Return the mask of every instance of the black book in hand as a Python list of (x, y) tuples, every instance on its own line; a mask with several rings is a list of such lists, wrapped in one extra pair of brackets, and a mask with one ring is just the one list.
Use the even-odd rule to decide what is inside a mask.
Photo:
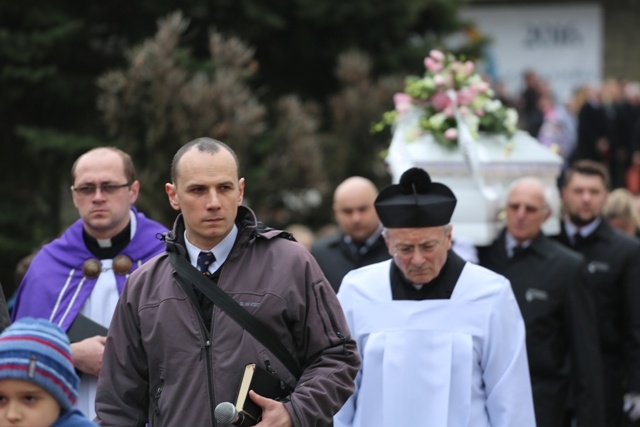
[(251, 390), (264, 397), (276, 400), (283, 398), (290, 394), (293, 389), (277, 377), (266, 370), (255, 364), (248, 364), (245, 367), (235, 404), (237, 412), (243, 415), (246, 422), (241, 425), (255, 425), (261, 418), (262, 409), (257, 404), (253, 402), (249, 396), (249, 391)]
[(79, 313), (76, 318), (67, 331), (67, 334), (71, 343), (78, 342), (90, 337), (98, 335), (105, 336), (107, 335), (108, 329), (94, 321)]

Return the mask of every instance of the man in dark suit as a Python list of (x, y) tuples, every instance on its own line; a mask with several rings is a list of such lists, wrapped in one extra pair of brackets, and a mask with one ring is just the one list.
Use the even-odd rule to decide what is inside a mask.
[(311, 251), (333, 288), (337, 292), (343, 278), (348, 272), (356, 268), (386, 260), (390, 258), (388, 251), (381, 233), (382, 227), (373, 205), (379, 191), (372, 182), (364, 177), (355, 176), (346, 179), (334, 190), (333, 208), (334, 216), (340, 230), (336, 233), (318, 240), (312, 246)]
[(601, 101), (600, 89), (593, 87), (587, 87), (588, 92), (587, 99), (578, 112), (577, 145), (572, 158), (574, 161), (585, 159), (609, 163), (611, 152), (611, 147), (609, 139), (607, 137), (607, 116)]
[(640, 418), (640, 242), (612, 228), (602, 217), (602, 209), (606, 201), (609, 179), (607, 170), (602, 164), (587, 160), (575, 162), (565, 175), (565, 183), (562, 191), (565, 213), (559, 241), (583, 254), (587, 262), (588, 280), (594, 295), (602, 361), (606, 417), (606, 426), (623, 426), (623, 408), (632, 421)]
[[(601, 392), (600, 360), (593, 302), (586, 283), (586, 265), (582, 256), (547, 237), (542, 233), (541, 228), (551, 213), (545, 194), (544, 184), (536, 178), (526, 177), (514, 182), (509, 189), (506, 206), (506, 227), (490, 246), (478, 248), (478, 256), (481, 265), (507, 277), (510, 281), (525, 322), (528, 357), (537, 426), (559, 427), (563, 425), (568, 400), (573, 398), (577, 414), (578, 426), (604, 426), (604, 411)], [(573, 380), (574, 392), (570, 397), (570, 384)]]

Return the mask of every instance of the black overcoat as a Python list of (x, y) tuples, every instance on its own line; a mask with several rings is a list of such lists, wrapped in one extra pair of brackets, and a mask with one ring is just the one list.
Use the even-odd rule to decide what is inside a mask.
[[(520, 254), (510, 258), (506, 254), (505, 233), (504, 229), (492, 246), (477, 248), (480, 264), (509, 278), (525, 322), (528, 358), (529, 362), (537, 426), (549, 427), (562, 426), (569, 400), (573, 401), (580, 426), (604, 426), (604, 411), (597, 331), (595, 322), (594, 305), (586, 280), (586, 264), (582, 256), (541, 234), (532, 240), (531, 245)], [(573, 380), (575, 386), (570, 397), (570, 385)]]
[(345, 242), (343, 233), (337, 233), (320, 239), (313, 243), (311, 252), (320, 266), (331, 286), (337, 292), (344, 276), (351, 270), (375, 263), (387, 260), (390, 256), (382, 235), (379, 235), (375, 242), (364, 255), (358, 255), (354, 254)]
[[(622, 417), (622, 397), (625, 390), (640, 394), (640, 242), (615, 229), (603, 220), (595, 230), (584, 241), (574, 248), (584, 256), (587, 262), (588, 280), (593, 290), (600, 340), (607, 421), (607, 425), (619, 425)], [(556, 238), (566, 246), (572, 246), (562, 223), (562, 232)]]

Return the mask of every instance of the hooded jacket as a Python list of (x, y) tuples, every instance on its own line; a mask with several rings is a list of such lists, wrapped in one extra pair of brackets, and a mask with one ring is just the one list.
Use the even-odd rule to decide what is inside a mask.
[[(216, 306), (208, 332), (193, 295), (186, 292), (176, 280), (175, 273), (166, 253), (156, 257), (132, 274), (117, 306), (107, 339), (96, 399), (97, 421), (104, 426), (143, 426), (148, 422), (154, 427), (185, 425), (192, 426), (217, 426), (213, 410), (220, 402), (234, 402), (244, 367), (251, 362), (275, 371), (280, 378), (296, 388), (284, 402), (295, 426), (327, 426), (354, 389), (354, 379), (359, 367), (359, 357), (335, 294), (312, 256), (300, 245), (288, 239), (290, 235), (281, 231), (260, 228), (252, 211), (240, 206), (236, 220), (239, 231), (234, 247), (221, 269), (217, 285), (272, 331), (296, 359), (303, 372), (298, 381), (282, 364), (248, 333)], [(172, 231), (165, 236), (167, 250), (188, 258), (184, 242), (184, 221), (179, 214)]]

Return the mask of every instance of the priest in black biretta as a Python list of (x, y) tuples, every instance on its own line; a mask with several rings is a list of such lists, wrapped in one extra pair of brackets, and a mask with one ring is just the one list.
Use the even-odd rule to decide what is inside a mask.
[(398, 184), (391, 185), (381, 190), (374, 204), (378, 215), (384, 227), (383, 235), (390, 254), (393, 258), (390, 274), (392, 294), (394, 299), (422, 300), (427, 299), (449, 299), (464, 265), (464, 261), (451, 250), (452, 237), (452, 228), (449, 224), (455, 208), (457, 200), (451, 189), (444, 184), (433, 182), (425, 170), (418, 168), (412, 168), (403, 173)]
[[(384, 227), (383, 236), (392, 259), (352, 270), (344, 277), (338, 292), (338, 297), (361, 356), (363, 369), (359, 372), (360, 385), (334, 418), (334, 425), (342, 427), (415, 426), (446, 427), (454, 426), (477, 427), (536, 427), (526, 350), (524, 322), (509, 283), (504, 277), (475, 264), (466, 262), (451, 249), (453, 226), (450, 222), (456, 205), (456, 197), (446, 185), (432, 182), (425, 170), (411, 169), (403, 174), (399, 183), (383, 189), (375, 202), (375, 208)], [(421, 403), (430, 407), (422, 410)]]
[(456, 205), (457, 199), (451, 190), (443, 184), (432, 182), (430, 177), (425, 170), (418, 168), (412, 168), (403, 173), (398, 184), (391, 185), (381, 190), (375, 202), (376, 211), (385, 228), (413, 228), (432, 227), (449, 224)]

